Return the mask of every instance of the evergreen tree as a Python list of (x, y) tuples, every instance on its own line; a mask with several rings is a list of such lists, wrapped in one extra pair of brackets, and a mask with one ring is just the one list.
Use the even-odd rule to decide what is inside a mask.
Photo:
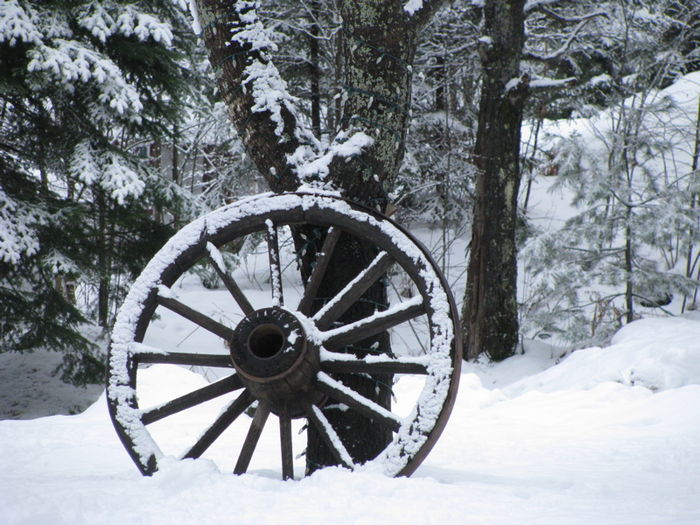
[(697, 164), (693, 165), (696, 142), (695, 100), (684, 100), (683, 88), (662, 89), (686, 71), (693, 54), (684, 53), (686, 41), (697, 39), (698, 29), (692, 22), (698, 11), (685, 11), (682, 19), (677, 19), (673, 1), (633, 6), (616, 3), (608, 33), (609, 41), (616, 44), (609, 49), (610, 74), (598, 79), (599, 89), (607, 107), (589, 119), (573, 120), (575, 134), (547, 140), (554, 157), (550, 168), (557, 172), (560, 184), (573, 193), (577, 213), (560, 231), (535, 238), (525, 253), (532, 279), (526, 320), (530, 333), (561, 334), (565, 340), (579, 344), (604, 340), (612, 331), (638, 317), (641, 311), (679, 311), (680, 301), (672, 304), (674, 297), (689, 297), (697, 282), (692, 279), (692, 254), (697, 252), (697, 226), (700, 218), (693, 200), (698, 190)]
[(186, 65), (195, 42), (183, 8), (169, 1), (131, 2), (112, 0), (85, 2), (10, 0), (0, 5), (0, 186), (0, 217), (10, 226), (3, 229), (3, 256), (0, 271), (0, 318), (7, 322), (0, 333), (0, 351), (27, 350), (41, 346), (65, 351), (64, 376), (79, 382), (98, 377), (102, 361), (91, 354), (91, 345), (79, 334), (78, 325), (84, 321), (80, 308), (103, 328), (109, 326), (114, 306), (128, 281), (172, 229), (163, 225), (168, 210), (178, 197), (178, 190), (148, 163), (148, 144), (172, 135), (192, 79)]

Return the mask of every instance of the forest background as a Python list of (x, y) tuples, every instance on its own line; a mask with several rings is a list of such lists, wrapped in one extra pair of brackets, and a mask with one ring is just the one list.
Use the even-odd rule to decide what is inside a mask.
[[(228, 119), (187, 1), (40, 2), (9, 0), (0, 10), (0, 352), (24, 352), (42, 348), (62, 353), (61, 377), (78, 385), (103, 380), (106, 338), (118, 307), (135, 276), (167, 238), (190, 220), (229, 201), (267, 189)], [(700, 67), (700, 7), (692, 0), (582, 2), (534, 0), (521, 3), (525, 32), (519, 75), (503, 87), (507, 96), (526, 86), (518, 167), (520, 174), (516, 236), (519, 263), (518, 300), (519, 339), (542, 339), (569, 350), (606, 342), (619, 327), (642, 316), (675, 315), (696, 308), (700, 261), (699, 105), (692, 111), (669, 94), (669, 88)], [(412, 65), (412, 87), (410, 117), (403, 161), (396, 177), (386, 188), (394, 215), (403, 223), (428, 226), (441, 232), (432, 254), (443, 268), (464, 268), (452, 284), (463, 290), (468, 252), (459, 261), (449, 258), (451, 244), (470, 239), (478, 170), (474, 155), (484, 81), (486, 8), (500, 2), (452, 1), (422, 26)], [(343, 37), (340, 2), (260, 2), (258, 13), (267, 37), (274, 47), (273, 60), (313, 134), (329, 145), (334, 141), (350, 91), (337, 72), (347, 47), (372, 44), (347, 42)], [(531, 187), (540, 177), (551, 177), (553, 187), (573, 197), (566, 222), (546, 227), (532, 214)], [(204, 287), (220, 287), (216, 275), (202, 268), (199, 276)], [(228, 264), (239, 264), (245, 251), (227, 257)], [(378, 49), (378, 60), (395, 60)]]

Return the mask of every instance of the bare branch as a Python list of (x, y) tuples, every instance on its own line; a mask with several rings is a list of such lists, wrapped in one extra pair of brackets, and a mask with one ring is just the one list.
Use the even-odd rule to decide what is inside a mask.
[(607, 18), (610, 16), (607, 12), (601, 11), (596, 12), (580, 16), (574, 16), (568, 17), (555, 12), (542, 6), (536, 10), (555, 20), (565, 23), (575, 23), (594, 18), (600, 16)]
[(607, 13), (601, 11), (580, 17), (577, 25), (569, 35), (564, 43), (555, 51), (546, 55), (540, 55), (531, 51), (524, 50), (523, 54), (523, 58), (527, 60), (531, 60), (543, 62), (550, 62), (557, 61), (568, 52), (574, 40), (589, 21), (600, 16), (608, 17)]

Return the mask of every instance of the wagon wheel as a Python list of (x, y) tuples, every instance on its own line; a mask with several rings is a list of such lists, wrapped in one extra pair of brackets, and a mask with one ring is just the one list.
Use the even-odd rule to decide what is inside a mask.
[[(455, 304), (443, 277), (426, 251), (410, 234), (383, 215), (334, 197), (314, 194), (266, 194), (243, 200), (213, 212), (181, 229), (153, 258), (130, 289), (113, 328), (109, 359), (108, 400), (110, 414), (120, 439), (143, 475), (154, 473), (165, 454), (150, 425), (175, 415), (183, 418), (187, 411), (214, 399), (227, 402), (221, 411), (180, 454), (180, 458), (199, 458), (232, 426), (248, 432), (232, 445), (228, 455), (236, 459), (234, 473), (246, 473), (265, 424), (278, 418), (282, 479), (294, 478), (292, 423), (312, 425), (340, 464), (352, 469), (378, 469), (391, 476), (410, 475), (427, 455), (444, 427), (455, 399), (461, 360), (461, 348)], [(154, 364), (198, 367), (223, 373), (219, 380), (154, 406), (140, 406), (138, 373)], [(312, 315), (312, 305), (341, 232), (377, 247), (377, 256), (367, 267), (358, 269), (357, 277)], [(174, 297), (175, 282), (197, 264), (208, 264), (220, 277), (228, 291), (230, 311), (236, 311), (241, 321), (219, 321)], [(375, 458), (359, 466), (324, 414), (331, 405), (353, 411), (392, 431), (392, 440)], [(268, 254), (270, 296), (264, 305), (257, 304), (226, 269), (221, 254), (249, 238), (260, 239)], [(294, 300), (280, 257), (280, 237), (287, 227), (311, 226), (325, 232), (323, 244), (310, 274)], [(390, 374), (397, 378), (423, 382), (422, 391), (403, 417), (349, 388), (340, 378), (344, 374)], [(207, 349), (183, 352), (175, 348), (153, 348), (146, 339), (153, 320), (168, 311), (215, 337), (218, 343)], [(337, 319), (379, 279), (388, 280), (391, 273), (401, 275), (415, 295), (408, 299), (397, 293), (389, 306), (371, 316), (342, 325)], [(393, 352), (362, 356), (340, 352), (341, 348), (386, 331), (401, 333), (413, 334), (418, 344), (405, 346), (403, 353)]]

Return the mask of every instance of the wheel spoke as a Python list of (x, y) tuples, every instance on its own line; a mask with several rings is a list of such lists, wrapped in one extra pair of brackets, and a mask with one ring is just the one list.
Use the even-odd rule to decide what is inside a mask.
[(230, 342), (233, 338), (234, 331), (228, 327), (220, 323), (182, 303), (175, 299), (158, 295), (157, 302), (161, 305), (198, 325), (212, 333)]
[(256, 410), (247, 435), (241, 450), (234, 470), (234, 474), (242, 474), (247, 471), (250, 461), (270, 412), (270, 407), (268, 403), (260, 401)]
[(265, 220), (266, 228), (266, 238), (268, 249), (270, 272), (270, 278), (272, 293), (272, 299), (273, 305), (280, 306), (284, 304), (283, 296), (281, 270), (277, 229), (271, 220)]
[(427, 374), (427, 368), (422, 358), (404, 358), (394, 359), (382, 356), (373, 356), (363, 359), (359, 359), (349, 354), (345, 354), (330, 352), (325, 350), (321, 350), (321, 370), (328, 373), (355, 373), (378, 374)]
[(146, 411), (141, 415), (141, 420), (144, 426), (174, 414), (205, 402), (243, 387), (241, 380), (236, 374), (234, 374), (225, 378), (172, 400), (166, 403)]
[(234, 368), (229, 354), (205, 354), (183, 353), (169, 353), (145, 353), (135, 354), (134, 358), (137, 363), (151, 364), (173, 364), (195, 366), (201, 366), (221, 368)]
[(293, 460), (293, 452), (292, 435), (291, 418), (285, 414), (279, 416), (280, 437), (282, 466), (282, 480), (294, 479)]
[(186, 458), (198, 458), (250, 405), (254, 399), (247, 389), (246, 389), (224, 410), (210, 427), (206, 430), (195, 444), (183, 457)]
[(393, 262), (393, 258), (386, 252), (382, 251), (375, 258), (368, 267), (363, 270), (320, 310), (316, 314), (313, 319), (320, 330), (325, 330), (335, 321), (373, 285), (386, 271)]
[(397, 416), (378, 404), (368, 399), (339, 382), (333, 379), (324, 372), (317, 373), (317, 387), (320, 391), (345, 404), (357, 412), (384, 425), (397, 433), (401, 423), (401, 419)]
[(309, 405), (306, 410), (307, 417), (317, 430), (324, 442), (331, 452), (337, 462), (350, 469), (354, 469), (354, 463), (352, 458), (328, 420), (319, 408), (314, 405)]
[(320, 252), (317, 255), (316, 262), (305, 288), (303, 296), (297, 308), (302, 314), (308, 316), (311, 312), (313, 301), (316, 298), (320, 285), (325, 274), (333, 252), (341, 233), (340, 229), (336, 227), (329, 227)]
[(207, 243), (207, 249), (211, 263), (226, 287), (245, 315), (250, 314), (254, 309), (245, 295), (236, 282), (226, 271), (221, 253), (212, 243)]
[(326, 332), (323, 345), (328, 349), (333, 350), (362, 340), (387, 330), (395, 326), (425, 313), (425, 307), (420, 296), (402, 303), (385, 311), (379, 312), (372, 316)]

